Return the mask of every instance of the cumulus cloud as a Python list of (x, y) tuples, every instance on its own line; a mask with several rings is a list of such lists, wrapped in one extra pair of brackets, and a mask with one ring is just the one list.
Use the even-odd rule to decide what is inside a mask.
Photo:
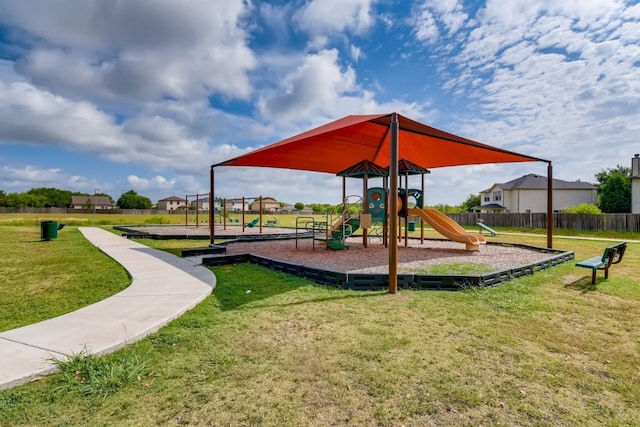
[[(508, 2), (497, 0), (475, 3), (458, 0), (427, 0), (393, 3), (370, 0), (311, 0), (254, 4), (245, 0), (191, 0), (87, 1), (0, 0), (1, 55), (0, 66), (0, 143), (7, 146), (0, 161), (8, 165), (0, 184), (17, 183), (6, 171), (12, 169), (34, 182), (41, 176), (64, 187), (71, 183), (89, 193), (95, 188), (125, 191), (132, 186), (156, 198), (206, 191), (209, 166), (348, 114), (396, 112), (464, 136), (543, 158), (582, 174), (571, 178), (588, 179), (603, 166), (598, 148), (616, 140), (608, 162), (626, 164), (640, 129), (640, 5), (618, 0), (551, 0)], [(340, 181), (290, 171), (254, 170), (249, 174), (230, 168), (220, 168), (220, 177), (229, 196), (256, 192), (290, 201), (319, 201), (340, 193)], [(113, 170), (111, 183), (94, 182), (70, 162), (65, 169), (45, 158), (27, 168), (10, 156), (26, 144), (54, 148)], [(428, 197), (456, 198), (448, 188), (481, 190), (468, 170), (452, 172), (436, 170), (428, 179), (434, 189)], [(527, 173), (521, 164), (477, 171), (497, 182)]]
[(127, 181), (133, 188), (146, 191), (152, 189), (172, 190), (174, 188), (177, 181), (175, 178), (167, 179), (162, 176), (156, 176), (149, 179), (142, 178), (135, 175), (130, 175), (127, 177)]
[[(76, 175), (71, 175), (59, 168), (51, 168), (45, 169), (31, 165), (27, 165), (18, 167), (5, 165), (0, 168), (0, 180), (3, 184), (3, 190), (8, 193), (11, 192), (23, 192), (25, 188), (52, 187), (81, 192), (92, 193), (101, 183), (93, 179), (87, 177)], [(102, 183), (104, 189), (107, 191), (112, 187), (106, 183)]]
[(301, 65), (283, 78), (281, 86), (277, 90), (262, 97), (258, 104), (260, 112), (263, 116), (273, 120), (294, 120), (309, 116), (313, 114), (328, 115), (334, 110), (338, 98), (359, 89), (356, 84), (355, 73), (351, 67), (341, 68), (338, 63), (338, 50), (333, 49), (322, 51), (316, 54), (310, 54), (305, 57)]
[[(625, 161), (635, 143), (638, 128), (637, 113), (640, 109), (640, 77), (638, 37), (640, 24), (634, 14), (638, 8), (617, 0), (598, 0), (590, 2), (566, 1), (508, 2), (489, 0), (473, 18), (457, 12), (458, 20), (452, 20), (448, 11), (446, 5), (456, 2), (443, 2), (440, 8), (433, 2), (425, 2), (422, 9), (431, 20), (416, 21), (414, 31), (416, 40), (422, 43), (449, 43), (458, 47), (447, 51), (447, 67), (439, 69), (445, 80), (443, 87), (457, 97), (469, 101), (468, 110), (474, 113), (462, 123), (462, 133), (492, 144), (544, 158), (549, 158), (574, 170), (575, 178), (589, 179), (603, 166), (598, 147), (609, 144), (613, 137), (619, 150), (610, 167)], [(442, 30), (446, 21), (448, 32)]]
[(448, 34), (454, 34), (467, 23), (468, 16), (463, 10), (462, 2), (458, 0), (427, 0), (418, 6), (415, 16), (412, 20), (413, 28), (413, 32), (417, 40), (431, 44), (437, 43), (440, 38), (441, 32)]
[(112, 118), (99, 110), (94, 105), (83, 101), (75, 102), (47, 91), (42, 91), (28, 83), (18, 82), (7, 84), (0, 82), (0, 141), (11, 142), (29, 142), (55, 145), (72, 142), (79, 147), (89, 145), (98, 145), (107, 149), (118, 147), (123, 148), (125, 144), (118, 137), (118, 126), (114, 124)]
[(220, 0), (205, 2), (190, 0), (179, 2), (168, 0), (144, 0), (132, 2), (116, 2), (100, 0), (87, 0), (80, 4), (71, 0), (63, 0), (54, 3), (44, 0), (28, 2), (5, 0), (1, 3), (4, 14), (0, 18), (11, 30), (26, 32), (29, 48), (18, 61), (17, 69), (36, 84), (54, 88), (69, 96), (112, 97), (143, 100), (158, 100), (167, 96), (181, 99), (196, 96), (206, 96), (210, 93), (220, 93), (230, 97), (246, 98), (252, 93), (247, 72), (255, 67), (256, 59), (247, 44), (247, 35), (243, 27), (243, 18), (246, 12), (246, 3), (241, 0)]
[(314, 36), (331, 35), (341, 33), (346, 31), (357, 34), (362, 34), (369, 30), (375, 21), (371, 8), (373, 0), (311, 0), (294, 15), (294, 20), (302, 30), (308, 32)]

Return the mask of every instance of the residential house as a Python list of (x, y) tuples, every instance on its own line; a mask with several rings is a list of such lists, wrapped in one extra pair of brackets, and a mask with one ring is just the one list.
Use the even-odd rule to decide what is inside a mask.
[[(480, 195), (481, 205), (475, 208), (476, 211), (483, 212), (530, 213), (543, 213), (547, 211), (547, 189), (548, 181), (547, 177), (534, 174), (528, 174), (521, 177), (505, 183), (497, 183), (486, 190), (482, 191)], [(597, 204), (597, 187), (590, 183), (579, 181), (568, 181), (553, 179), (553, 210), (558, 211), (571, 206), (577, 206), (584, 203), (591, 204)]]
[(181, 209), (185, 209), (187, 203), (186, 199), (175, 196), (171, 196), (158, 201), (158, 210), (164, 210), (169, 211)]
[[(209, 209), (209, 199), (207, 198), (201, 198), (197, 200), (197, 209), (200, 211), (208, 211)], [(217, 202), (213, 205), (218, 209), (219, 207), (219, 203)], [(191, 202), (195, 204), (195, 201)]]
[(307, 206), (306, 206), (301, 210), (296, 209), (294, 205), (285, 203), (279, 210), (279, 212), (288, 214), (307, 215), (311, 215), (314, 213), (312, 208)]
[(73, 209), (88, 209), (103, 210), (112, 209), (116, 207), (109, 197), (105, 196), (72, 196), (70, 206)]
[[(280, 210), (280, 202), (272, 199), (268, 199), (262, 198), (262, 212), (275, 212)], [(252, 211), (260, 212), (260, 199), (257, 199), (249, 205), (249, 209)]]
[(234, 212), (249, 211), (249, 204), (245, 201), (243, 206), (243, 199), (223, 199), (221, 200), (219, 199), (215, 201), (214, 206), (216, 210), (220, 209), (220, 205), (223, 204), (227, 212)]

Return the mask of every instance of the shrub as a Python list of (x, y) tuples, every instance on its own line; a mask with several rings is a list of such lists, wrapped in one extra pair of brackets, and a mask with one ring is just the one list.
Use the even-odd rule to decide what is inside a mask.
[(583, 214), (602, 214), (602, 212), (596, 205), (583, 203), (577, 206), (572, 206), (562, 209), (562, 213)]

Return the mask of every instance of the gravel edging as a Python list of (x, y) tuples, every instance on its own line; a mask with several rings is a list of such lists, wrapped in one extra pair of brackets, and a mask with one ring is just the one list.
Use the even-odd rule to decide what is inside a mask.
[[(365, 249), (360, 238), (348, 238), (349, 249), (340, 251), (327, 250), (322, 243), (316, 242), (314, 251), (312, 239), (299, 239), (297, 250), (295, 240), (260, 242), (234, 242), (227, 245), (227, 255), (242, 254), (248, 253), (290, 263), (344, 273), (369, 273), (388, 274), (388, 259), (389, 249), (379, 242), (370, 242)], [(426, 240), (421, 244), (419, 239), (410, 239), (406, 248), (403, 241), (398, 244), (398, 273), (415, 273), (432, 265), (456, 263), (468, 264), (472, 263), (490, 266), (497, 270), (515, 267), (544, 260), (549, 257), (549, 253), (523, 247), (495, 244), (482, 245), (479, 251), (469, 252), (465, 250), (464, 244), (442, 240)]]

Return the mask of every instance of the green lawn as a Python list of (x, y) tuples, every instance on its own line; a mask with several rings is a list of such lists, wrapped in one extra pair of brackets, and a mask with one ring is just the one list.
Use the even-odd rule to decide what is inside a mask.
[(66, 227), (59, 231), (57, 239), (49, 241), (40, 241), (40, 228), (35, 225), (29, 226), (0, 226), (0, 298), (0, 332), (54, 317), (83, 307), (112, 295), (126, 288), (131, 281), (124, 269), (110, 258), (101, 254), (99, 250), (83, 238), (77, 228)]
[[(492, 289), (455, 292), (403, 291), (391, 296), (383, 292), (358, 292), (333, 289), (253, 265), (239, 265), (214, 268), (219, 283), (213, 295), (191, 311), (148, 338), (97, 361), (78, 358), (65, 365), (66, 372), (0, 393), (0, 425), (222, 425), (298, 426), (355, 425), (378, 426), (576, 425), (638, 425), (640, 414), (640, 279), (640, 243), (630, 243), (623, 263), (612, 268), (609, 280), (590, 285), (590, 272), (568, 263)], [(578, 259), (599, 255), (608, 242), (556, 238), (556, 248), (574, 250)], [(545, 237), (500, 235), (488, 239), (545, 246)], [(175, 241), (153, 241), (156, 247), (178, 248)], [(105, 257), (97, 251), (85, 257), (95, 261)], [(40, 243), (56, 250), (59, 241)]]

